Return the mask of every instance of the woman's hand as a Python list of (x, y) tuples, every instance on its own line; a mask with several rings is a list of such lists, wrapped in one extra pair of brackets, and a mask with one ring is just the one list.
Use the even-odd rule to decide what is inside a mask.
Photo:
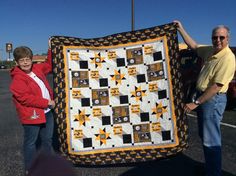
[(55, 108), (55, 101), (53, 100), (49, 100), (48, 103), (48, 108), (53, 109)]
[(51, 38), (49, 38), (48, 43), (48, 48), (51, 49)]

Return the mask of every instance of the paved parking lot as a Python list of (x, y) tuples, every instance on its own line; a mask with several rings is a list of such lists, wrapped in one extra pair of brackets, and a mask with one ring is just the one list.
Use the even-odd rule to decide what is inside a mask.
[[(197, 119), (193, 115), (189, 117), (189, 148), (182, 153), (170, 158), (151, 162), (128, 165), (120, 165), (97, 167), (87, 167), (75, 166), (74, 168), (78, 176), (142, 176), (140, 175), (155, 176), (189, 175), (187, 176), (196, 175), (201, 176), (196, 170), (196, 166), (202, 166), (203, 162), (203, 154), (199, 139), (197, 135)], [(12, 103), (9, 88), (10, 80), (9, 71), (4, 70), (0, 70), (0, 152), (1, 150), (0, 159), (0, 176), (23, 176), (23, 165), (22, 160), (23, 160), (21, 148), (22, 142), (22, 128), (17, 119), (14, 105)], [(231, 176), (236, 175), (236, 127), (235, 129), (236, 121), (236, 110), (231, 110), (226, 112), (222, 126), (223, 150), (223, 176)]]

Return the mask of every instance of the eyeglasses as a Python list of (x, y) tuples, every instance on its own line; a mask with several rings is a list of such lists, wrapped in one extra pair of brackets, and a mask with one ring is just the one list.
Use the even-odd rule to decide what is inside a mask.
[(227, 37), (223, 36), (212, 36), (212, 40), (217, 40), (219, 37), (220, 41), (222, 41)]
[(33, 61), (29, 58), (23, 58), (18, 60), (19, 63), (23, 63), (28, 62), (26, 63)]

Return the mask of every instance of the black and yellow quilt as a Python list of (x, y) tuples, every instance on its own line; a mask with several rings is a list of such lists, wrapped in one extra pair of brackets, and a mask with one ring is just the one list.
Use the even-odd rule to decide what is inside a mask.
[(91, 165), (96, 165), (138, 162), (152, 160), (170, 156), (182, 151), (187, 147), (187, 131), (186, 118), (183, 112), (183, 94), (181, 81), (181, 75), (179, 71), (180, 62), (178, 59), (179, 56), (177, 34), (176, 28), (173, 23), (140, 30), (110, 35), (105, 37), (89, 39), (83, 39), (74, 37), (54, 36), (51, 39), (53, 59), (53, 77), (55, 101), (57, 105), (55, 109), (60, 145), (60, 151), (76, 164)]

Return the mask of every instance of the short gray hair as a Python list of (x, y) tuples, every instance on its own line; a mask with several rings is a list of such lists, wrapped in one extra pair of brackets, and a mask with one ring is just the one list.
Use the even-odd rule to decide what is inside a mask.
[(218, 29), (222, 28), (226, 29), (227, 32), (227, 36), (230, 37), (230, 31), (229, 27), (228, 27), (224, 25), (219, 25), (215, 27), (212, 31), (212, 36)]

